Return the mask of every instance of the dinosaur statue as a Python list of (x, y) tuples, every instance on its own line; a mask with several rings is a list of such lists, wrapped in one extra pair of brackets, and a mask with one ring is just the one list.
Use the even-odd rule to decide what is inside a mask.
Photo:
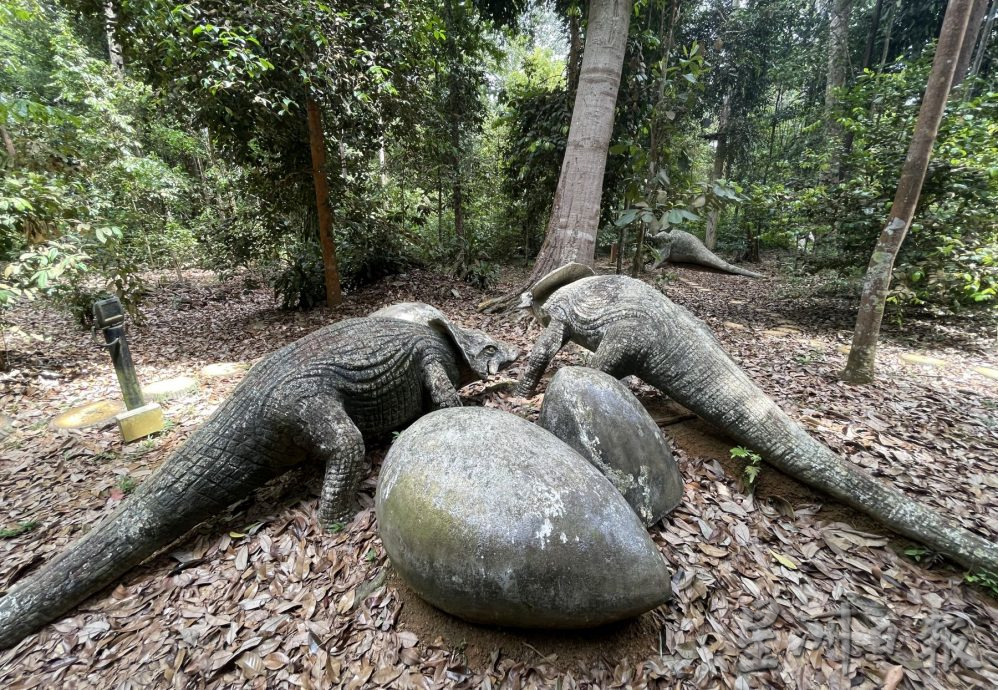
[(431, 407), (456, 407), (462, 405), (455, 387), (492, 374), (515, 359), (517, 352), (479, 332), (462, 330), (436, 317), (429, 326), (388, 318), (357, 318), (327, 326), (275, 352), (253, 367), (229, 399), (114, 513), (35, 574), (12, 587), (0, 600), (0, 649), (12, 647), (29, 634), (56, 619), (198, 524), (305, 459), (324, 462), (326, 467), (319, 505), (319, 520), (326, 525), (348, 520), (363, 467), (364, 440), (411, 424)]
[(660, 267), (664, 262), (694, 264), (727, 273), (754, 278), (765, 278), (766, 276), (728, 263), (709, 250), (699, 238), (692, 234), (678, 229), (672, 229), (671, 231), (661, 232), (649, 237), (660, 253), (660, 256), (653, 265), (653, 269)]
[[(759, 452), (766, 461), (786, 473), (871, 516), (898, 533), (919, 542), (965, 566), (998, 574), (998, 545), (950, 521), (860, 469), (846, 463), (795, 423), (733, 362), (704, 323), (646, 283), (623, 276), (609, 275), (574, 279), (580, 269), (570, 267), (549, 273), (522, 297), (521, 306), (530, 306), (545, 328), (533, 348), (514, 392), (521, 397), (531, 395), (549, 364), (562, 346), (570, 340), (595, 353), (588, 365), (619, 378), (634, 374), (729, 434), (734, 440)], [(559, 271), (568, 275), (568, 282), (559, 277)]]

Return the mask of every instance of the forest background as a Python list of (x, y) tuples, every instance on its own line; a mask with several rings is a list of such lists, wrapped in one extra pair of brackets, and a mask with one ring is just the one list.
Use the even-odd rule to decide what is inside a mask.
[[(0, 0), (0, 315), (16, 301), (44, 295), (63, 303), (85, 322), (94, 299), (114, 293), (140, 318), (146, 271), (199, 267), (269, 282), (284, 308), (310, 308), (331, 298), (325, 282), (315, 175), (328, 180), (330, 230), (338, 276), (346, 291), (417, 265), (444, 269), (482, 288), (496, 284), (502, 264), (531, 262), (543, 240), (567, 139), (590, 7), (582, 2), (271, 2), (50, 1)], [(604, 183), (597, 252), (606, 255), (614, 242), (623, 248), (622, 270), (641, 271), (655, 250), (642, 244), (644, 229), (681, 227), (738, 261), (759, 261), (761, 251), (782, 248), (786, 273), (819, 276), (806, 289), (858, 298), (864, 268), (887, 216), (912, 132), (946, 5), (945, 0), (706, 0), (640, 0), (634, 3)], [(994, 318), (998, 270), (998, 95), (994, 65), (995, 0), (978, 0), (911, 231), (896, 265), (889, 305), (893, 319), (914, 311)]]

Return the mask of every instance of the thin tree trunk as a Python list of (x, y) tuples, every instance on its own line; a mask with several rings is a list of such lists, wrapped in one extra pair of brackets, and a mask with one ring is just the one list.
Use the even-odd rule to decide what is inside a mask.
[(950, 0), (944, 19), (935, 56), (912, 139), (888, 220), (873, 252), (864, 283), (857, 321), (847, 364), (842, 376), (848, 381), (860, 383), (872, 381), (874, 377), (876, 347), (895, 260), (912, 220), (953, 79), (974, 0)]
[(766, 162), (762, 178), (762, 185), (767, 184), (769, 171), (771, 167), (777, 128), (779, 121), (779, 116), (781, 103), (784, 91), (784, 85), (780, 82), (775, 103), (768, 146)]
[(16, 155), (16, 150), (12, 139), (8, 131), (4, 126), (0, 125), (0, 137), (3, 140), (4, 148), (10, 163), (12, 163)]
[(863, 69), (869, 68), (872, 63), (873, 49), (875, 44), (881, 17), (883, 0), (876, 0), (874, 11), (868, 31), (863, 60)]
[(827, 74), (825, 97), (825, 130), (827, 145), (832, 149), (827, 173), (822, 176), (826, 182), (838, 179), (842, 159), (843, 129), (836, 117), (839, 100), (839, 91), (847, 84), (849, 56), (849, 26), (853, 0), (834, 0), (831, 10), (828, 41)]
[(878, 71), (883, 72), (886, 66), (889, 54), (889, 50), (893, 29), (893, 27), (897, 12), (901, 5), (902, 0), (898, 0), (891, 7), (887, 20), (887, 31), (885, 37)]
[(117, 11), (114, 4), (114, 0), (105, 0), (104, 9), (104, 25), (110, 63), (119, 74), (123, 73), (124, 69), (124, 60), (121, 46), (115, 35), (117, 27), (118, 17)]
[(340, 283), (334, 242), (332, 236), (332, 215), (329, 203), (328, 182), (325, 169), (326, 146), (321, 117), (317, 103), (309, 97), (306, 103), (312, 167), (312, 174), (316, 197), (316, 206), (324, 270), (327, 306), (332, 307), (339, 305), (342, 300)]
[[(877, 0), (874, 12), (868, 32), (861, 72), (866, 70), (871, 67), (872, 54), (876, 36), (879, 28), (879, 24), (882, 7), (882, 0)], [(845, 177), (847, 172), (845, 166), (854, 144), (855, 132), (851, 130), (845, 133), (842, 150), (842, 155), (839, 166), (837, 178), (841, 182)], [(868, 105), (868, 109), (874, 107), (872, 102)]]
[(643, 255), (644, 257), (643, 248), (644, 241), (646, 234), (646, 223), (640, 222), (638, 231), (635, 250), (632, 261), (631, 276), (636, 278), (643, 270), (644, 264)]
[[(724, 98), (719, 118), (714, 161), (710, 181), (713, 182), (722, 177), (727, 155), (727, 129), (730, 116), (730, 92)], [(705, 232), (705, 246), (712, 251), (716, 248), (716, 233), (720, 212), (720, 208), (714, 208), (709, 212)]]
[(626, 227), (620, 227), (618, 235), (618, 250), (616, 258), (616, 262), (615, 271), (617, 275), (622, 275), (622, 259), (624, 252), (624, 246), (626, 238)]
[(607, 153), (612, 133), (615, 107), (626, 46), (633, 0), (592, 0), (578, 89), (563, 163), (545, 239), (529, 279), (531, 283), (558, 267), (573, 261), (589, 265), (593, 263)]
[(438, 246), (442, 248), (443, 244), (443, 236), (442, 213), (443, 207), (442, 184), (442, 176), (439, 164), (436, 171), (437, 175), (437, 214), (438, 236)]
[(994, 27), (995, 20), (998, 15), (998, 0), (992, 0), (991, 4), (992, 8), (980, 37), (979, 44), (973, 61), (973, 65), (969, 73), (970, 78), (978, 75), (987, 49), (990, 37)]
[(968, 73), (977, 39), (985, 19), (989, 4), (989, 0), (975, 0), (973, 5), (957, 63), (952, 85), (953, 89), (961, 85)]
[(459, 244), (457, 262), (460, 270), (463, 271), (467, 263), (464, 221), (463, 212), (463, 201), (462, 188), (460, 177), (456, 175), (453, 183), (452, 192), (452, 200), (454, 212), (454, 228)]

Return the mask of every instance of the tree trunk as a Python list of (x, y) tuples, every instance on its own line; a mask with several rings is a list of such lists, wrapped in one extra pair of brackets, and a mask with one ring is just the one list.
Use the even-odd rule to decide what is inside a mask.
[(902, 0), (897, 0), (891, 7), (887, 20), (887, 30), (885, 35), (883, 48), (878, 71), (883, 72), (885, 68), (889, 54), (889, 49), (892, 35), (893, 27), (896, 17), (897, 12), (900, 8)]
[(529, 279), (532, 283), (549, 272), (569, 262), (577, 262), (589, 265), (593, 263), (607, 153), (613, 128), (615, 106), (626, 47), (632, 0), (592, 0), (578, 89), (563, 163), (545, 239)]
[(879, 27), (882, 11), (883, 0), (876, 0), (875, 6), (868, 31), (863, 60), (863, 69), (869, 68), (872, 63), (873, 51)]
[(926, 173), (931, 152), (945, 108), (974, 0), (949, 0), (935, 56), (912, 139), (888, 220), (873, 252), (865, 279), (856, 326), (847, 364), (842, 376), (848, 381), (860, 383), (872, 381), (874, 377), (876, 346), (895, 260), (912, 220)]
[(632, 260), (631, 276), (635, 278), (643, 271), (644, 265), (644, 243), (646, 235), (646, 223), (640, 222), (637, 234), (635, 251)]
[[(462, 182), (461, 175), (461, 146), (460, 115), (456, 96), (452, 95), (450, 106), (451, 149), (452, 197), (454, 220), (454, 229), (458, 242), (457, 266), (462, 275), (467, 263), (463, 208)], [(456, 77), (452, 71), (450, 84), (451, 94), (455, 94), (459, 86), (456, 82)]]
[(124, 72), (124, 63), (122, 49), (120, 44), (117, 40), (115, 33), (117, 28), (118, 16), (116, 8), (113, 0), (105, 0), (104, 9), (104, 25), (110, 63), (119, 74)]
[(966, 31), (955, 70), (952, 87), (954, 89), (962, 84), (968, 73), (977, 39), (985, 19), (989, 4), (989, 0), (974, 0)]
[[(873, 49), (879, 26), (883, 0), (877, 0), (875, 7), (874, 12), (868, 32), (861, 72), (866, 70), (871, 67)], [(854, 144), (855, 132), (851, 130), (845, 133), (837, 178), (840, 182), (844, 179), (847, 173), (845, 166)], [(871, 102), (868, 107), (868, 110), (875, 105)]]
[(998, 15), (998, 1), (992, 0), (992, 8), (980, 37), (979, 45), (977, 49), (969, 76), (973, 77), (979, 74), (980, 68), (989, 43), (990, 36), (993, 30), (995, 20)]
[(463, 271), (467, 263), (465, 235), (464, 230), (462, 185), (459, 176), (455, 175), (452, 190), (452, 198), (454, 217), (454, 225), (455, 233), (458, 239), (459, 245), (457, 261), (459, 268)]
[[(722, 177), (727, 154), (727, 130), (731, 107), (730, 93), (725, 95), (719, 117), (714, 161), (710, 181), (713, 182)], [(705, 246), (712, 251), (716, 248), (716, 233), (720, 212), (720, 208), (714, 208), (709, 212), (705, 232)]]
[(327, 306), (332, 307), (339, 305), (342, 300), (340, 283), (334, 242), (332, 236), (332, 215), (329, 203), (328, 181), (325, 170), (326, 147), (321, 118), (317, 103), (309, 97), (306, 103), (312, 166), (312, 174), (316, 197), (316, 205), (325, 279)]
[(14, 146), (13, 141), (9, 134), (8, 130), (4, 126), (0, 125), (0, 138), (2, 138), (4, 149), (8, 158), (8, 163), (12, 164), (16, 155), (16, 150)]
[(848, 73), (849, 53), (849, 37), (848, 32), (853, 0), (834, 0), (831, 9), (828, 40), (827, 75), (825, 98), (825, 132), (828, 145), (832, 150), (827, 173), (823, 176), (827, 182), (838, 178), (842, 155), (843, 131), (836, 118), (836, 111), (839, 101), (839, 90), (846, 85)]

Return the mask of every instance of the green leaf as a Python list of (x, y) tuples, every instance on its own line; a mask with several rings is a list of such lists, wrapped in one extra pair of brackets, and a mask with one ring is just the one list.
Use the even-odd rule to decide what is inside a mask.
[(634, 222), (640, 213), (639, 209), (632, 208), (624, 211), (617, 219), (614, 224), (618, 227), (624, 227)]

